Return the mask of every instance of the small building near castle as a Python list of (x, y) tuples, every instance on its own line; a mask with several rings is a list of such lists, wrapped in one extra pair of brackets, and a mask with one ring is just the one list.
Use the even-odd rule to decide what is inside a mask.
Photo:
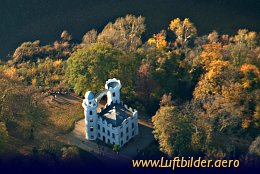
[[(120, 99), (120, 93), (121, 85), (120, 81), (114, 78), (107, 80), (105, 86), (105, 90), (99, 93), (95, 96), (93, 92), (90, 91), (86, 92), (85, 97), (82, 104), (84, 111), (86, 127), (86, 140), (93, 140), (100, 139), (100, 140), (114, 145), (118, 145), (121, 147), (131, 139), (139, 133), (138, 124), (138, 114), (137, 110), (131, 108), (124, 104)], [(98, 112), (97, 107), (100, 101), (103, 96), (107, 96), (107, 100), (104, 108), (101, 108)]]

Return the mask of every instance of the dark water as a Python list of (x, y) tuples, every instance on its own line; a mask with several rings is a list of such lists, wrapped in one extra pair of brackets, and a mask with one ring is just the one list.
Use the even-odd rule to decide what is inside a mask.
[(29, 41), (40, 40), (44, 44), (50, 43), (59, 38), (60, 33), (65, 29), (69, 31), (76, 40), (80, 40), (83, 35), (90, 29), (95, 28), (100, 31), (109, 21), (114, 20), (118, 17), (128, 14), (143, 15), (146, 19), (147, 29), (145, 37), (149, 37), (150, 35), (168, 27), (170, 20), (177, 17), (183, 18), (188, 16), (195, 23), (200, 34), (206, 34), (210, 32), (214, 29), (222, 33), (234, 34), (240, 28), (246, 28), (260, 32), (260, 0), (0, 0), (0, 58), (4, 60), (8, 53), (13, 53), (15, 48), (25, 41)]

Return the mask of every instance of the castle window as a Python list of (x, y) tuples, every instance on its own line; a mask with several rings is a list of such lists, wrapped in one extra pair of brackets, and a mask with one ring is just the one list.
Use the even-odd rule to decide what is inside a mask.
[(121, 137), (123, 137), (123, 132), (121, 132)]
[(123, 143), (123, 141), (121, 141), (121, 146)]
[(127, 135), (126, 139), (128, 142), (129, 137)]
[(110, 143), (110, 139), (108, 139), (108, 143)]
[(134, 128), (134, 123), (132, 123), (132, 128)]
[(133, 130), (132, 135), (133, 137), (135, 133), (135, 132)]
[(98, 137), (100, 138), (100, 133), (98, 133)]
[(110, 131), (108, 129), (107, 133), (109, 137), (110, 135)]
[(90, 122), (93, 122), (93, 118), (90, 118)]
[(94, 113), (91, 111), (88, 113), (91, 115)]
[(104, 126), (102, 131), (104, 132), (102, 133), (105, 133), (105, 129)]
[(115, 92), (114, 93), (113, 91), (112, 96), (115, 97)]
[(116, 134), (112, 133), (112, 138), (115, 138), (115, 135)]
[(128, 133), (128, 126), (126, 129), (126, 133)]
[(94, 139), (94, 136), (92, 134), (91, 139)]
[(93, 131), (94, 129), (94, 127), (92, 126), (90, 126), (90, 131)]
[(100, 125), (98, 123), (98, 130), (100, 130)]

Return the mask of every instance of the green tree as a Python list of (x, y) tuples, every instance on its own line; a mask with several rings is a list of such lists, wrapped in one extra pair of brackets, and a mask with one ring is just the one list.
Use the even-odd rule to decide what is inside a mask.
[(120, 146), (118, 145), (114, 145), (113, 147), (113, 151), (118, 152), (120, 151)]
[(77, 94), (82, 94), (88, 90), (92, 90), (92, 91), (96, 92), (104, 88), (104, 82), (109, 78), (113, 78), (116, 73), (113, 72), (118, 70), (118, 57), (122, 57), (122, 53), (119, 50), (114, 48), (109, 44), (100, 43), (96, 43), (88, 47), (79, 50), (69, 58), (67, 63), (66, 78), (67, 83), (72, 87), (73, 87)]
[(160, 149), (164, 152), (170, 156), (175, 155), (184, 155), (184, 156), (192, 154), (191, 139), (192, 134), (191, 115), (184, 109), (177, 108), (171, 105), (169, 106), (161, 106), (160, 108), (152, 119), (154, 126), (154, 131), (153, 131), (155, 138), (159, 141)]

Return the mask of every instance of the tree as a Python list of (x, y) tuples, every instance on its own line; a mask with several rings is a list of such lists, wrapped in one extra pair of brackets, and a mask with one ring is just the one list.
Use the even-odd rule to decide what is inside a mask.
[(156, 47), (157, 48), (165, 48), (167, 46), (166, 35), (166, 31), (164, 30), (163, 29), (160, 33), (156, 34), (154, 34), (152, 38), (151, 38), (147, 41), (149, 45), (153, 45), (153, 43)]
[(87, 46), (91, 44), (96, 43), (97, 39), (97, 31), (94, 29), (93, 29), (89, 31), (83, 36), (81, 45), (83, 46)]
[(218, 43), (214, 42), (212, 43), (206, 44), (201, 47), (203, 47), (203, 51), (202, 51), (200, 56), (201, 58), (201, 62), (204, 68), (205, 69), (209, 68), (209, 66), (213, 61), (222, 60), (223, 57), (222, 52), (223, 49), (221, 43)]
[(13, 55), (11, 61), (10, 59), (9, 64), (15, 64), (20, 63), (22, 62), (31, 60), (32, 61), (36, 61), (38, 56), (42, 58), (41, 52), (40, 41), (36, 40), (38, 41), (30, 42), (25, 42), (20, 45), (15, 51)]
[(189, 40), (196, 36), (197, 32), (197, 30), (194, 25), (194, 24), (190, 22), (189, 18), (185, 18), (182, 22), (178, 17), (170, 22), (169, 28), (176, 36), (176, 42), (180, 44), (181, 44), (182, 48), (183, 48), (187, 47)]
[(154, 126), (154, 131), (153, 131), (155, 138), (159, 141), (160, 149), (164, 152), (170, 156), (175, 155), (180, 155), (184, 156), (189, 155), (192, 153), (191, 141), (192, 130), (193, 132), (192, 127), (190, 123), (191, 119), (191, 117), (189, 113), (185, 111), (185, 109), (182, 110), (173, 106), (162, 106), (156, 113), (156, 115), (152, 117), (152, 119)]
[(118, 145), (113, 145), (113, 151), (117, 152), (117, 154), (120, 150), (120, 146)]
[(172, 99), (171, 93), (167, 94), (164, 94), (162, 97), (161, 101), (160, 102), (160, 106), (171, 106), (173, 104)]
[(56, 41), (53, 43), (53, 47), (55, 52), (55, 57), (61, 59), (66, 59), (72, 54), (73, 46), (71, 42), (72, 38), (72, 36), (68, 33), (69, 32), (65, 30), (61, 33), (60, 38), (61, 36), (61, 41)]
[(154, 103), (157, 90), (158, 90), (159, 86), (153, 78), (151, 70), (151, 65), (148, 61), (148, 63), (145, 63), (140, 66), (137, 73), (136, 84), (136, 91), (139, 97), (143, 104), (146, 108), (151, 108), (149, 109), (151, 112), (151, 109)]
[(246, 29), (239, 29), (237, 35), (236, 35), (231, 39), (233, 42), (234, 43), (230, 43), (227, 48), (229, 52), (231, 60), (234, 65), (241, 65), (245, 63), (248, 63), (246, 57), (247, 59), (247, 55), (256, 47), (257, 41), (257, 34), (254, 32), (250, 32)]
[(118, 57), (121, 57), (122, 53), (117, 49), (113, 48), (110, 44), (97, 43), (87, 47), (79, 50), (68, 59), (67, 63), (66, 76), (66, 80), (69, 85), (74, 88), (75, 92), (78, 94), (83, 94), (88, 90), (92, 90), (96, 92), (103, 88), (104, 82), (109, 78), (113, 78), (117, 73), (114, 72), (118, 70)]
[[(195, 124), (198, 130), (199, 138), (194, 135), (194, 139), (198, 139), (201, 144), (199, 148), (209, 156), (217, 158), (227, 157), (233, 157), (247, 147), (252, 138), (243, 138), (240, 134), (246, 135), (250, 137), (253, 137), (259, 133), (258, 129), (259, 123), (258, 114), (258, 104), (259, 88), (258, 84), (259, 76), (259, 72), (258, 68), (252, 65), (245, 64), (240, 67), (232, 65), (229, 61), (213, 60), (208, 66), (205, 74), (203, 74), (194, 91), (193, 102), (194, 108), (193, 113), (196, 117)], [(225, 141), (230, 143), (221, 143)]]
[[(60, 157), (62, 152), (64, 152), (65, 151), (61, 151), (61, 143), (58, 142), (47, 138), (43, 140), (42, 141), (38, 148), (38, 153), (39, 157), (40, 157), (44, 160), (45, 160), (49, 163), (54, 162), (54, 163), (58, 161), (59, 157)], [(63, 154), (64, 156), (64, 153)]]
[(61, 153), (61, 155), (63, 160), (74, 160), (79, 158), (79, 150), (78, 148), (74, 146), (69, 146), (71, 147), (63, 147), (61, 150), (62, 155)]
[(219, 41), (219, 36), (217, 32), (215, 31), (211, 32), (208, 36), (208, 40), (211, 42), (209, 43), (215, 43)]
[(253, 155), (255, 155), (259, 157), (260, 157), (260, 136), (256, 137), (256, 138), (251, 144), (249, 148), (249, 153)]
[(255, 65), (247, 64), (243, 64), (240, 69), (241, 73), (242, 71), (243, 76), (242, 83), (244, 87), (245, 88), (258, 89), (260, 86), (260, 74), (259, 67), (258, 69)]
[(5, 149), (7, 144), (6, 145), (8, 138), (8, 132), (4, 123), (2, 122), (0, 122), (0, 154), (4, 152)]
[(141, 37), (145, 30), (144, 17), (141, 16), (137, 17), (133, 15), (127, 15), (123, 18), (118, 18), (113, 24), (111, 23), (107, 24), (103, 31), (99, 34), (98, 39), (99, 42), (103, 42), (103, 43), (107, 42), (111, 44), (116, 47), (126, 51), (134, 51), (142, 44)]
[(67, 32), (69, 31), (64, 30), (61, 34), (61, 36), (60, 36), (63, 42), (70, 42), (72, 40), (72, 36)]

